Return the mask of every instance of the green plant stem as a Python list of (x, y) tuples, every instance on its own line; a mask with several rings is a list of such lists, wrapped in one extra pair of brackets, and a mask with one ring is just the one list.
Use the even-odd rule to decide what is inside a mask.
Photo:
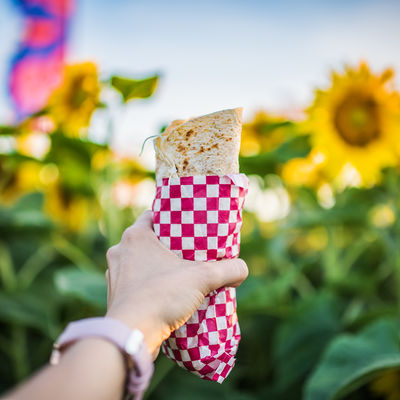
[(8, 337), (5, 337), (1, 335), (0, 338), (0, 351), (8, 355), (10, 355), (10, 350), (11, 346), (10, 345), (10, 341)]
[(11, 328), (11, 352), (12, 360), (14, 368), (14, 372), (16, 381), (19, 382), (25, 378), (28, 374), (30, 370), (29, 362), (27, 353), (27, 349), (26, 332), (25, 328), (21, 326), (13, 325)]
[(23, 289), (29, 287), (34, 280), (41, 271), (48, 266), (51, 259), (55, 254), (54, 248), (52, 246), (44, 245), (37, 250), (34, 254), (29, 257), (23, 265), (22, 265), (18, 274), (18, 279), (19, 287)]
[(366, 233), (352, 243), (348, 248), (345, 255), (340, 259), (341, 263), (340, 267), (344, 273), (347, 273), (353, 265), (357, 260), (370, 245), (371, 241), (367, 237)]
[(303, 273), (299, 272), (298, 272), (296, 276), (297, 287), (296, 285), (296, 287), (299, 293), (302, 297), (306, 297), (313, 293), (315, 293), (315, 289), (309, 280)]
[(7, 291), (13, 291), (17, 286), (17, 280), (12, 261), (11, 255), (5, 243), (0, 242), (0, 277), (3, 283), (4, 289)]
[(334, 243), (333, 230), (332, 226), (326, 224), (325, 228), (327, 232), (328, 242), (322, 258), (324, 268), (327, 282), (332, 283), (337, 282), (341, 275), (341, 266), (338, 259), (338, 253)]
[(83, 270), (87, 269), (94, 270), (98, 270), (97, 266), (81, 249), (70, 242), (61, 236), (59, 235), (53, 235), (52, 240), (54, 246), (57, 251), (64, 256), (74, 263), (77, 267)]
[(120, 238), (120, 228), (121, 222), (116, 211), (115, 205), (113, 203), (111, 194), (112, 192), (112, 186), (115, 177), (114, 172), (112, 166), (110, 166), (106, 169), (105, 176), (105, 183), (102, 190), (102, 195), (104, 214), (104, 220), (106, 232), (108, 243), (108, 247), (112, 246), (119, 242)]
[(395, 259), (394, 263), (396, 275), (397, 287), (397, 306), (400, 313), (400, 244), (398, 238), (400, 237), (399, 233), (396, 232), (396, 236), (395, 251), (394, 255)]
[[(100, 193), (100, 198), (104, 212), (104, 221), (108, 247), (109, 247), (119, 242), (119, 229), (120, 223), (112, 199), (112, 186), (115, 180), (115, 177), (113, 165), (111, 163), (104, 171), (104, 183), (102, 186)], [(108, 112), (108, 121), (106, 143), (110, 146), (114, 135), (114, 126), (113, 111), (109, 107)]]
[[(397, 307), (400, 312), (400, 222), (399, 209), (396, 207), (396, 212), (395, 216), (394, 229), (393, 248), (394, 264), (396, 274), (397, 288)], [(398, 192), (397, 187), (393, 196), (398, 196)], [(398, 200), (396, 206), (399, 206), (400, 206), (400, 202), (399, 204)], [(398, 199), (398, 197), (393, 198)]]
[(390, 261), (394, 257), (394, 264), (395, 275), (397, 286), (397, 307), (400, 313), (400, 217), (399, 213), (400, 207), (400, 199), (399, 180), (397, 175), (391, 174), (387, 180), (385, 181), (386, 185), (385, 186), (387, 190), (389, 197), (394, 203), (393, 210), (395, 214), (395, 219), (393, 227), (393, 237), (390, 235), (388, 230), (385, 230), (384, 235), (387, 241), (386, 246), (387, 244), (391, 251), (387, 255)]

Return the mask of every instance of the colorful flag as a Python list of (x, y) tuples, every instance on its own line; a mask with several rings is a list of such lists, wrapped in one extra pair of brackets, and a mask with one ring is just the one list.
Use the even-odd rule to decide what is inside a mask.
[(62, 79), (69, 22), (74, 8), (75, 0), (13, 0), (24, 17), (22, 38), (17, 51), (12, 60), (9, 79), (9, 89), (17, 116), (20, 119), (44, 107), (50, 93), (60, 84)]

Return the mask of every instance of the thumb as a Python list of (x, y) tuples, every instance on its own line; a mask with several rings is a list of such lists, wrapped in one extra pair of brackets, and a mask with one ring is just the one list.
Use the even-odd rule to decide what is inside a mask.
[(206, 276), (206, 284), (208, 288), (208, 292), (225, 286), (232, 287), (237, 287), (247, 278), (248, 274), (248, 269), (246, 263), (241, 259), (237, 258), (235, 259), (224, 260), (213, 262), (209, 262), (205, 263), (201, 268), (203, 268)]

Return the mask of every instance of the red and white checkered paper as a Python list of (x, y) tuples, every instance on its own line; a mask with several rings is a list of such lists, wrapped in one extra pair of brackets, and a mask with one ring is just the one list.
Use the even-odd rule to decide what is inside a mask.
[[(239, 252), (243, 205), (248, 186), (248, 179), (243, 173), (223, 176), (197, 176), (157, 179), (156, 195), (153, 204), (153, 220), (154, 230), (160, 241), (180, 257), (188, 260), (209, 261), (238, 257)], [(182, 367), (205, 379), (222, 383), (233, 367), (240, 338), (240, 331), (236, 311), (236, 293), (234, 288), (220, 288), (207, 295), (199, 308), (182, 327), (172, 333), (162, 346), (163, 353)]]

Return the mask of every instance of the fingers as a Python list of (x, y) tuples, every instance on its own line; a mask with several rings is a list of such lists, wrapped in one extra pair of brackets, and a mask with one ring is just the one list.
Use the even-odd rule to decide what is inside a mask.
[(141, 227), (153, 229), (153, 222), (152, 217), (153, 219), (153, 215), (152, 211), (148, 210), (147, 210), (140, 216), (137, 219), (133, 226), (136, 227)]
[(203, 268), (206, 276), (206, 283), (208, 287), (208, 291), (212, 291), (221, 287), (229, 286), (230, 287), (237, 287), (247, 278), (248, 274), (248, 269), (246, 263), (242, 259), (238, 259), (225, 260), (214, 262), (205, 263), (199, 268)]
[(152, 358), (154, 362), (158, 356), (160, 351), (160, 347), (157, 347), (152, 354)]
[(129, 242), (131, 243), (137, 241), (139, 237), (142, 237), (145, 232), (153, 232), (152, 211), (148, 210), (138, 217), (135, 223), (127, 228), (123, 233), (121, 240), (121, 242)]
[(118, 252), (119, 247), (118, 245), (114, 245), (107, 250), (106, 257), (107, 262), (108, 266), (112, 265), (116, 260), (118, 257), (119, 250)]
[(149, 254), (156, 255), (162, 257), (168, 257), (178, 259), (178, 256), (172, 252), (163, 244), (158, 239), (153, 229), (153, 212), (149, 210), (144, 212), (141, 216), (139, 216), (135, 223), (126, 229), (123, 233), (121, 240), (122, 246), (127, 243), (131, 246), (135, 245), (149, 250)]
[(107, 269), (105, 273), (105, 277), (107, 286), (107, 306), (109, 305), (110, 297), (110, 278), (109, 269)]

